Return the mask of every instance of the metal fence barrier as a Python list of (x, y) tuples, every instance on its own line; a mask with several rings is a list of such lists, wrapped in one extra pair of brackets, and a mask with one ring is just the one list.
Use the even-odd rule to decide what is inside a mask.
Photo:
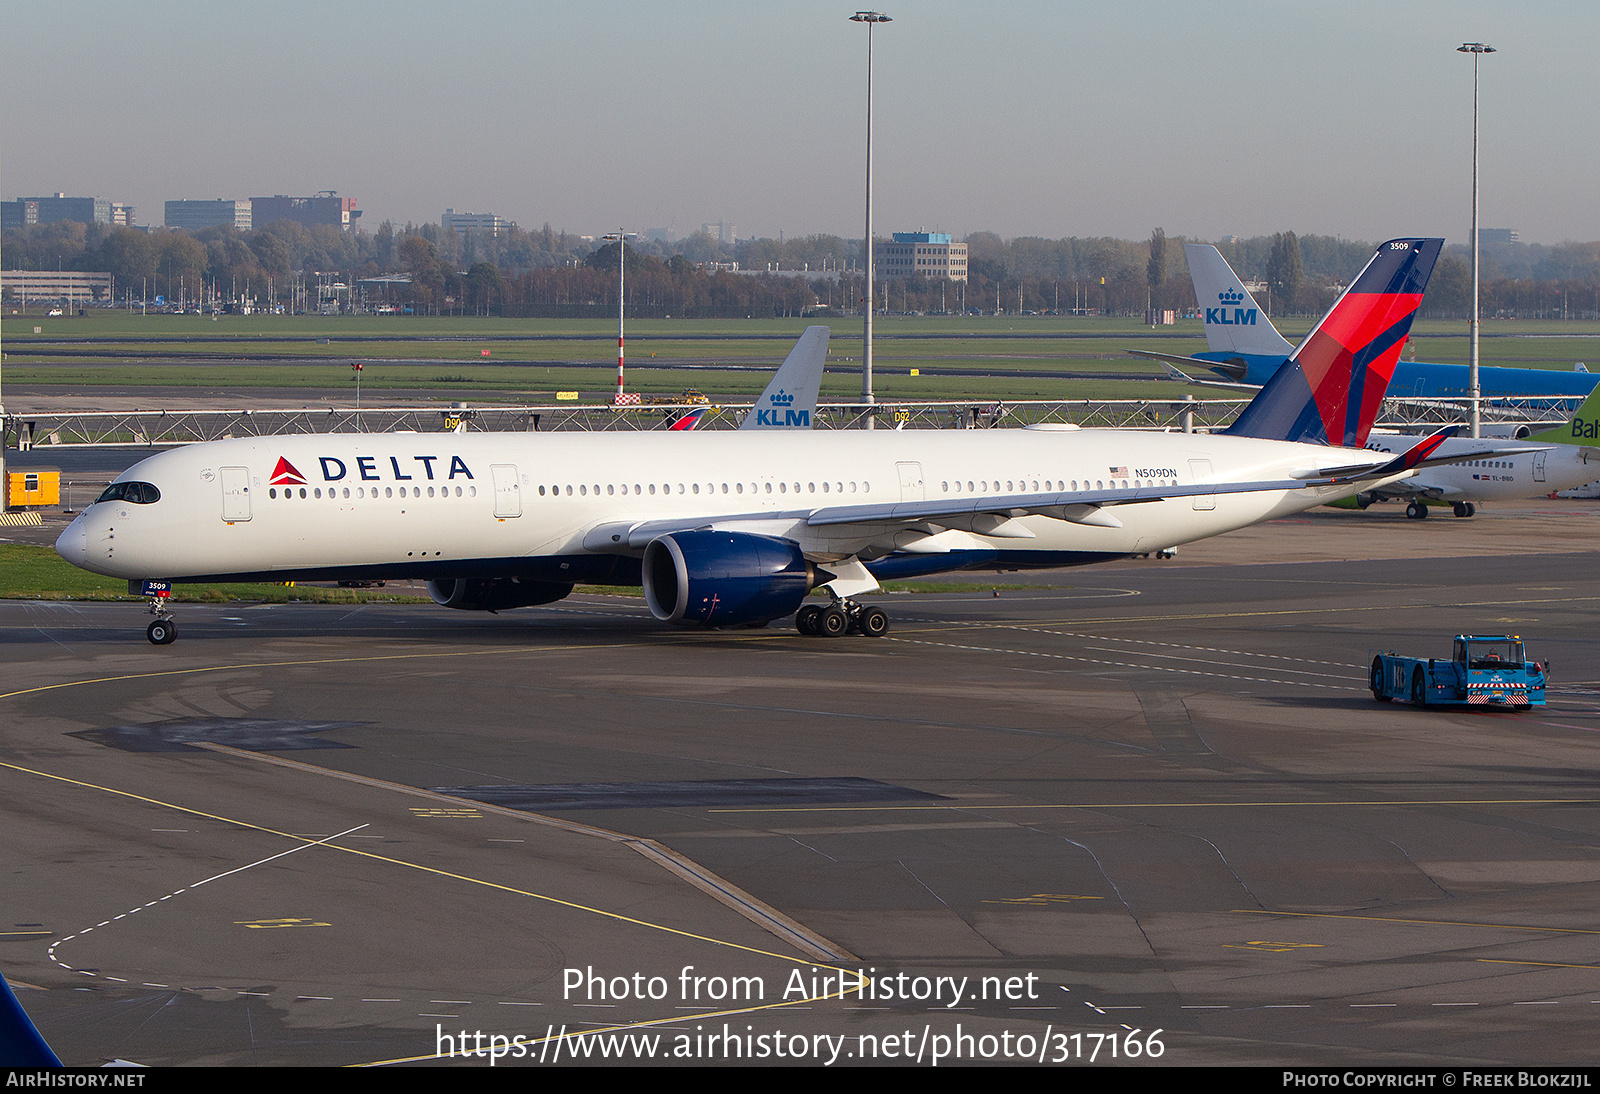
[[(701, 411), (697, 429), (734, 429), (753, 408), (750, 403), (610, 405), (570, 403), (540, 406), (411, 407), (202, 410), (192, 409), (110, 412), (11, 414), (0, 418), (0, 442), (7, 449), (83, 446), (166, 446), (240, 437), (331, 433), (446, 432), (461, 428), (476, 432), (587, 431), (663, 431), (686, 412)], [(870, 414), (877, 428), (944, 429), (998, 428), (1058, 423), (1088, 427), (1207, 432), (1227, 426), (1249, 399), (1178, 399), (1055, 400), (835, 403), (818, 404), (812, 425), (819, 429), (861, 429)], [(1466, 400), (1388, 400), (1377, 424), (1382, 428), (1424, 429), (1465, 422)], [(1485, 424), (1535, 424), (1567, 422), (1580, 398), (1485, 402), (1483, 413)]]

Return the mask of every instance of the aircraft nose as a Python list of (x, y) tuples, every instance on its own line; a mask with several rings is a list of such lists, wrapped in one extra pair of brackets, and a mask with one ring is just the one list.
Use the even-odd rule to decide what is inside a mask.
[(71, 523), (62, 533), (55, 544), (55, 550), (59, 556), (76, 566), (85, 567), (87, 559), (87, 529), (81, 515)]

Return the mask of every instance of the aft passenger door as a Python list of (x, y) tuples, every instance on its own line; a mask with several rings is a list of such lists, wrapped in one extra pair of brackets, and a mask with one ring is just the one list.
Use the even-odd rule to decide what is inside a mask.
[(249, 490), (250, 477), (248, 468), (240, 467), (222, 467), (220, 471), (222, 491), (222, 519), (229, 523), (250, 521), (251, 517)]
[[(1212, 466), (1210, 460), (1202, 459), (1190, 459), (1188, 463), (1192, 479), (1196, 486), (1212, 478)], [(1216, 505), (1215, 494), (1194, 495), (1192, 508), (1196, 511), (1207, 511), (1214, 510)]]
[(521, 511), (520, 485), (517, 467), (513, 465), (498, 464), (491, 466), (495, 502), (494, 515), (498, 518), (511, 518), (520, 517)]
[(898, 462), (897, 466), (900, 485), (900, 501), (919, 501), (925, 499), (923, 474), (920, 462)]

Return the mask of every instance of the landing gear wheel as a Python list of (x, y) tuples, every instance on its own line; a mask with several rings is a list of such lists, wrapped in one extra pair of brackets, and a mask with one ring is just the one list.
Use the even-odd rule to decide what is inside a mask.
[(1475, 516), (1476, 511), (1476, 507), (1474, 503), (1469, 502), (1465, 503), (1466, 515), (1468, 518)]
[(147, 631), (147, 638), (154, 645), (170, 644), (175, 640), (176, 634), (175, 624), (172, 620), (158, 619), (149, 624)]
[(1460, 518), (1466, 518), (1472, 515), (1471, 510), (1467, 503), (1461, 502), (1453, 503), (1453, 512), (1455, 517)]
[(1426, 519), (1428, 512), (1428, 507), (1424, 502), (1416, 501), (1408, 503), (1406, 514), (1409, 519), (1419, 520)]
[(836, 605), (831, 605), (820, 610), (817, 622), (818, 632), (821, 636), (833, 638), (843, 636), (849, 628), (849, 620), (844, 610)]
[(1392, 697), (1384, 693), (1383, 687), (1385, 674), (1381, 658), (1374, 658), (1372, 665), (1370, 677), (1370, 687), (1375, 700), (1381, 702), (1390, 702)]
[(886, 634), (890, 625), (889, 615), (880, 607), (873, 606), (863, 609), (859, 617), (859, 629), (864, 636), (876, 638)]
[(819, 605), (803, 605), (796, 614), (795, 621), (797, 631), (803, 636), (816, 636), (820, 634), (819, 619), (824, 609)]

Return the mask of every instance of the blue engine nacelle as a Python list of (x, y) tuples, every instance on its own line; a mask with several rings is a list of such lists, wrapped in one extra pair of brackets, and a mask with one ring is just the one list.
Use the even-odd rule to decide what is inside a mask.
[(798, 544), (781, 538), (737, 532), (693, 531), (663, 535), (647, 545), (642, 566), (642, 583), (647, 604), (657, 619), (683, 625), (723, 626), (765, 622), (794, 613), (818, 580), (819, 571), (806, 560)]
[(496, 612), (514, 608), (544, 604), (560, 600), (571, 592), (573, 584), (531, 581), (514, 578), (495, 578), (491, 579), (437, 579), (426, 582), (429, 594), (436, 603), (450, 608)]

